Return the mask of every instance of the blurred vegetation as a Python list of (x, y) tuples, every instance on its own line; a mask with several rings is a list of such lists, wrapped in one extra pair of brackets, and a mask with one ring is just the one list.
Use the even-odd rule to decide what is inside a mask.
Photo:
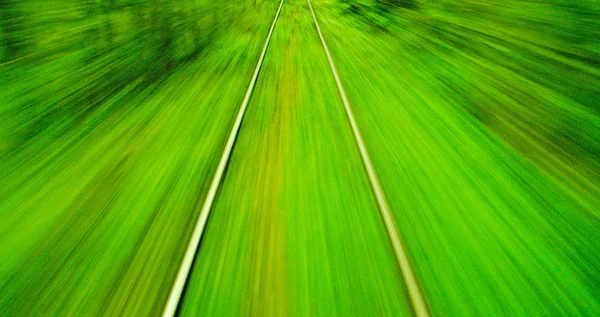
[[(417, 65), (437, 82), (436, 93), (446, 96), (472, 115), (523, 154), (556, 173), (577, 174), (583, 178), (600, 179), (600, 3), (593, 0), (572, 1), (558, 0), (528, 1), (504, 0), (481, 1), (477, 0), (402, 0), (398, 1), (338, 0), (340, 14), (355, 21), (354, 25), (363, 30), (370, 30), (371, 37), (383, 32), (390, 36), (389, 47)], [(559, 161), (566, 166), (556, 170), (557, 166), (551, 161)]]
[[(591, 0), (576, 1), (551, 0), (530, 2), (515, 1), (439, 0), (338, 0), (339, 11), (376, 31), (394, 34), (399, 43), (404, 43), (425, 66), (438, 62), (455, 64), (459, 68), (461, 63), (484, 63), (487, 70), (479, 69), (479, 75), (441, 78), (460, 97), (466, 110), (498, 132), (503, 133), (499, 117), (528, 123), (521, 125), (523, 130), (567, 155), (596, 165), (600, 156), (600, 137), (594, 117), (600, 110), (600, 89), (598, 67), (600, 63), (600, 2)], [(10, 136), (0, 140), (0, 155), (6, 155), (46, 130), (55, 134), (75, 125), (114, 95), (128, 87), (132, 94), (152, 85), (181, 65), (194, 59), (219, 36), (219, 29), (236, 18), (217, 7), (214, 2), (203, 0), (186, 1), (156, 0), (110, 0), (48, 1), (0, 0), (0, 82), (2, 86), (0, 112), (7, 119), (0, 128), (1, 135)], [(486, 75), (499, 73), (489, 65), (496, 66), (561, 95), (561, 101), (547, 94), (536, 93), (508, 77)], [(502, 102), (485, 91), (489, 85), (511, 91), (510, 96), (525, 106), (526, 111), (517, 111)], [(565, 105), (572, 102), (583, 105), (590, 113), (587, 117)], [(479, 76), (486, 76), (484, 80), (473, 80)], [(511, 134), (509, 142), (517, 142)], [(445, 73), (436, 71), (438, 77)]]
[(135, 94), (161, 80), (179, 66), (194, 59), (219, 36), (218, 28), (228, 22), (227, 8), (216, 9), (214, 2), (204, 0), (186, 1), (158, 0), (128, 0), (26, 1), (0, 0), (0, 38), (3, 42), (0, 51), (0, 84), (3, 88), (0, 92), (2, 120), (0, 135), (9, 137), (0, 141), (0, 155), (6, 155), (46, 130), (46, 137), (64, 132), (64, 128), (71, 128), (109, 99), (128, 87), (129, 94)]
[[(250, 0), (233, 3), (205, 1), (47, 1), (29, 1), (11, 2), (27, 20), (16, 39), (22, 45), (17, 56), (2, 56), (0, 70), (0, 254), (6, 255), (0, 265), (0, 316), (151, 316), (160, 314), (195, 222), (198, 209), (207, 191), (236, 112), (253, 71), (276, 7), (276, 3)], [(195, 33), (185, 24), (197, 26)]]
[[(598, 61), (598, 8), (591, 1), (577, 10), (564, 2), (500, 1), (417, 1), (412, 9), (395, 7), (383, 12), (374, 5), (362, 7), (372, 15), (348, 13), (340, 0), (313, 0), (324, 33), (388, 200), (415, 266), (416, 273), (434, 316), (588, 316), (600, 314), (598, 267), (593, 264), (599, 260), (600, 196), (600, 72)], [(562, 246), (569, 245), (573, 252), (566, 255)]]
[[(600, 2), (596, 0), (311, 0), (415, 270), (434, 315), (471, 316), (600, 315), (598, 264), (600, 259)], [(0, 265), (0, 315), (158, 316), (172, 283), (279, 2), (268, 0), (219, 1), (201, 0), (0, 0), (0, 254), (10, 255)], [(195, 264), (182, 313), (213, 315), (293, 314), (302, 315), (410, 315), (410, 308), (358, 152), (306, 0), (285, 0)]]

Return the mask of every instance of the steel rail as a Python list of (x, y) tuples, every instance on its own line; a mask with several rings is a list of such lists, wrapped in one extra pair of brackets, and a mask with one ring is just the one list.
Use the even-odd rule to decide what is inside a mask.
[(281, 10), (284, 0), (281, 1), (268, 33), (267, 37), (260, 56), (251, 80), (230, 133), (225, 147), (204, 203), (177, 274), (162, 314), (163, 317), (171, 317), (175, 316), (179, 304), (197, 251), (200, 243), (203, 232), (219, 187), (220, 185), (240, 128), (244, 115), (254, 88), (269, 45), (272, 34)]
[(366, 170), (369, 178), (372, 189), (376, 198), (381, 215), (383, 219), (407, 288), (414, 312), (417, 317), (429, 317), (430, 315), (428, 307), (407, 255), (406, 251), (387, 202), (381, 185), (379, 181), (360, 131), (341, 81), (340, 77), (329, 50), (312, 6), (310, 0), (307, 0), (315, 25), (317, 31), (324, 49), (341, 98), (349, 121)]

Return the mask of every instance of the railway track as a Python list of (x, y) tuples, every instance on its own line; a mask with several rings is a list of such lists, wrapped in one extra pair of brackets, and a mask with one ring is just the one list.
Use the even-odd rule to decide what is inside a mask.
[[(357, 147), (375, 199), (390, 241), (411, 302), (412, 309), (415, 316), (420, 317), (430, 316), (427, 304), (414, 273), (408, 256), (386, 200), (384, 192), (372, 163), (366, 146), (355, 118), (348, 98), (325, 39), (322, 33), (310, 0), (306, 0), (318, 35), (324, 51), (340, 97)], [(256, 66), (224, 148), (206, 198), (201, 209), (198, 219), (188, 244), (162, 313), (162, 317), (169, 317), (176, 316), (185, 291), (186, 285), (192, 270), (194, 259), (200, 247), (200, 243), (216, 198), (221, 185), (237, 139), (240, 132), (240, 128), (256, 85), (268, 48), (285, 0), (281, 0), (272, 22)]]

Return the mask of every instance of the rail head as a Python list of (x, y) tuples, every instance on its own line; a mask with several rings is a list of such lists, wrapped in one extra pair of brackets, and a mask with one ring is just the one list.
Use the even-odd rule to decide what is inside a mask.
[(284, 0), (281, 0), (279, 6), (272, 22), (266, 39), (252, 77), (226, 143), (226, 144), (210, 186), (206, 197), (184, 255), (168, 297), (162, 315), (164, 317), (171, 317), (175, 316), (185, 288), (201, 238), (209, 216), (214, 201), (226, 169), (247, 107), (254, 88), (270, 42), (271, 37), (282, 7)]

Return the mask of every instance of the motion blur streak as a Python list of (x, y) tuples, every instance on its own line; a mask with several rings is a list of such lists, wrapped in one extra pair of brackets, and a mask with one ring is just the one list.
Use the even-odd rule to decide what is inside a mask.
[[(600, 2), (593, 0), (565, 1), (471, 0), (311, 0), (315, 12), (406, 249), (414, 274), (432, 316), (600, 316)], [(210, 1), (206, 0), (0, 0), (0, 312), (0, 316), (157, 316), (161, 314), (279, 3), (275, 0)], [(391, 246), (322, 47), (305, 0), (285, 0), (252, 97), (191, 270), (178, 314), (195, 316), (412, 316), (410, 299)]]

